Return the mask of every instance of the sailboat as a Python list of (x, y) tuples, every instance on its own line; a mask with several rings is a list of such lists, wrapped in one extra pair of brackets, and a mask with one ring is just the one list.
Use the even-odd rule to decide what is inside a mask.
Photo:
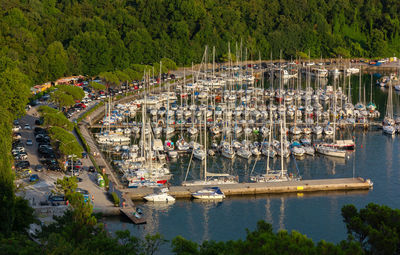
[[(253, 182), (281, 182), (292, 181), (296, 181), (300, 180), (300, 177), (295, 177), (291, 175), (288, 175), (287, 171), (284, 167), (284, 153), (280, 153), (281, 163), (281, 169), (279, 170), (271, 170), (269, 165), (270, 157), (267, 157), (267, 163), (266, 172), (267, 173), (254, 176), (250, 176), (250, 180)], [(280, 123), (280, 130), (281, 128), (280, 137), (280, 150), (284, 152), (283, 131), (282, 133), (283, 125), (283, 121), (281, 118)], [(270, 145), (271, 140), (271, 136), (270, 134), (269, 143)]]
[(148, 125), (146, 123), (146, 116), (147, 94), (145, 88), (144, 97), (144, 104), (142, 104), (142, 135), (140, 143), (141, 149), (141, 158), (145, 158), (145, 162), (136, 166), (130, 170), (128, 174), (124, 175), (124, 177), (128, 182), (128, 188), (149, 187), (159, 187), (166, 183), (171, 176), (169, 169), (165, 167), (165, 163), (159, 162), (153, 162), (153, 161), (157, 154), (157, 152), (152, 150), (151, 145), (154, 141), (152, 139), (152, 135), (151, 131), (147, 137), (145, 130)]
[[(188, 152), (190, 149), (189, 143), (184, 139), (183, 134), (183, 129), (182, 127), (183, 123), (182, 120), (180, 124), (181, 126), (181, 133), (180, 137), (176, 142), (176, 146), (178, 151), (181, 152)], [(184, 86), (186, 86), (186, 73), (184, 68)], [(180, 96), (181, 104), (181, 108), (183, 104), (182, 101), (182, 96)], [(183, 110), (181, 110), (182, 112), (182, 116), (183, 114)]]
[(371, 81), (370, 96), (370, 101), (367, 106), (367, 108), (371, 113), (375, 111), (376, 107), (376, 105), (372, 100), (372, 93), (373, 95), (372, 90), (373, 92), (372, 87), (372, 79), (373, 81), (372, 77), (373, 77), (371, 73)]
[(173, 127), (169, 126), (170, 118), (169, 110), (170, 112), (169, 102), (170, 96), (169, 83), (167, 83), (168, 85), (167, 84), (168, 89), (167, 100), (166, 119), (166, 127), (163, 131), (166, 136), (171, 135), (176, 130)]
[(344, 158), (345, 158), (347, 154), (346, 151), (338, 149), (336, 146), (335, 140), (336, 130), (336, 114), (337, 116), (336, 109), (336, 104), (337, 100), (336, 97), (336, 93), (334, 93), (333, 102), (333, 109), (334, 113), (333, 118), (334, 122), (332, 130), (333, 130), (333, 143), (331, 144), (318, 144), (316, 147), (316, 151), (321, 154), (329, 156)]
[(383, 131), (385, 134), (394, 135), (396, 131), (395, 126), (394, 127), (395, 123), (393, 112), (393, 106), (392, 89), (392, 85), (390, 80), (388, 97), (387, 104), (386, 113), (385, 118), (384, 118), (382, 123), (383, 125)]
[[(184, 182), (182, 182), (182, 186), (187, 186), (206, 185), (213, 185), (230, 184), (234, 184), (238, 183), (238, 178), (237, 176), (233, 176), (226, 173), (211, 173), (207, 171), (207, 153), (205, 153), (204, 166), (204, 179), (200, 180), (186, 181), (187, 173)], [(203, 151), (207, 151), (207, 135), (205, 135), (204, 138), (205, 150)], [(206, 133), (206, 114), (204, 114), (204, 130)], [(188, 170), (189, 172), (189, 168), (188, 166)]]
[(219, 187), (212, 187), (210, 188), (206, 188), (192, 193), (192, 196), (197, 199), (216, 200), (222, 199), (225, 198), (225, 194), (221, 191)]

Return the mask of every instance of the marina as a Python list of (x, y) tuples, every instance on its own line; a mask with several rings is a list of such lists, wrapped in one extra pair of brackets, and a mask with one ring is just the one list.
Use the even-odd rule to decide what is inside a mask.
[[(399, 101), (397, 93), (392, 86), (378, 86), (379, 76), (363, 72), (347, 75), (340, 73), (335, 77), (330, 71), (327, 78), (311, 76), (299, 69), (296, 76), (287, 79), (270, 75), (271, 69), (254, 71), (252, 81), (228, 81), (222, 86), (199, 86), (193, 90), (194, 78), (190, 81), (183, 79), (160, 88), (145, 85), (143, 92), (122, 102), (110, 102), (90, 118), (86, 127), (92, 134), (92, 139), (113, 173), (126, 200), (134, 201), (132, 208), (142, 208), (146, 228), (126, 226), (127, 218), (131, 223), (139, 222), (135, 209), (130, 209), (128, 217), (108, 218), (106, 222), (110, 231), (127, 229), (143, 237), (149, 233), (160, 232), (171, 238), (179, 233), (170, 230), (178, 223), (176, 218), (181, 218), (202, 234), (198, 236), (190, 228), (185, 232), (192, 240), (225, 239), (218, 229), (223, 224), (230, 224), (231, 220), (244, 221), (223, 231), (238, 231), (242, 228), (256, 223), (251, 218), (265, 218), (276, 228), (300, 229), (317, 239), (322, 238), (337, 240), (339, 230), (330, 229), (331, 233), (315, 235), (313, 228), (285, 219), (290, 216), (296, 218), (293, 208), (294, 204), (311, 215), (325, 213), (308, 202), (317, 201), (336, 214), (339, 207), (334, 206), (336, 200), (348, 202), (378, 195), (382, 200), (382, 181), (379, 174), (383, 166), (390, 162), (391, 149), (397, 142), (396, 132), (387, 136), (383, 129), (388, 122), (396, 129), (399, 123)], [(231, 215), (229, 222), (214, 214), (217, 207), (222, 207), (221, 212)], [(374, 144), (385, 143), (384, 155), (377, 154)], [(328, 219), (331, 224), (343, 226), (334, 219)], [(103, 137), (107, 143), (99, 143), (99, 137)], [(274, 212), (279, 212), (279, 219), (275, 220)], [(248, 212), (248, 208), (254, 208), (254, 214)], [(157, 189), (166, 189), (160, 195)], [(307, 204), (314, 210), (308, 211)], [(198, 216), (202, 220), (196, 224)]]
[[(104, 110), (91, 118), (88, 127), (93, 133), (99, 148), (112, 166), (124, 188), (132, 189), (129, 193), (138, 193), (137, 189), (161, 187), (172, 184), (171, 192), (181, 185), (205, 185), (223, 186), (227, 184), (252, 185), (262, 182), (294, 182), (304, 179), (296, 162), (317, 155), (347, 159), (354, 153), (355, 144), (353, 132), (357, 130), (385, 130), (386, 121), (382, 121), (381, 114), (390, 119), (395, 134), (400, 128), (400, 119), (391, 111), (385, 113), (382, 108), (378, 109), (374, 101), (377, 79), (368, 74), (364, 74), (360, 68), (334, 69), (328, 70), (323, 67), (309, 64), (286, 67), (281, 63), (277, 66), (254, 70), (253, 65), (229, 63), (229, 66), (209, 69), (206, 62), (200, 65), (198, 70), (191, 69), (191, 78), (187, 79), (185, 75), (178, 81), (156, 88), (153, 77), (146, 76), (142, 93), (129, 101), (119, 102), (108, 101), (105, 105)], [(237, 158), (253, 161), (250, 173), (244, 176), (237, 173), (231, 164), (229, 172), (225, 165)], [(184, 158), (186, 173), (178, 176), (170, 171), (171, 164), (178, 158)], [(223, 168), (207, 167), (209, 161), (216, 161), (223, 161)], [(264, 175), (256, 165), (266, 161), (266, 171)], [(395, 81), (397, 76), (391, 75), (388, 80)], [(201, 163), (200, 174), (196, 171)], [(393, 86), (388, 86), (387, 90), (391, 91)], [(388, 93), (388, 98), (392, 98), (392, 93)], [(394, 108), (392, 103), (387, 109)], [(183, 196), (178, 192), (177, 198)]]

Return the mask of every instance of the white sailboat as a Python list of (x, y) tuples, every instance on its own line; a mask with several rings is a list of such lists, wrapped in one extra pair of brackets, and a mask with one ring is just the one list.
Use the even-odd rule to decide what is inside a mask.
[(192, 194), (193, 197), (197, 199), (214, 200), (220, 200), (224, 198), (225, 198), (225, 194), (217, 187), (211, 187), (213, 188), (208, 188), (202, 189), (193, 193)]
[(334, 106), (333, 104), (334, 113), (333, 120), (334, 118), (334, 123), (332, 128), (333, 142), (332, 144), (320, 144), (316, 146), (316, 151), (321, 154), (329, 156), (336, 157), (345, 158), (347, 154), (346, 151), (338, 149), (335, 145), (336, 125), (336, 101), (337, 103), (336, 96), (336, 92), (334, 95)]
[(393, 107), (392, 90), (392, 85), (390, 80), (387, 104), (386, 113), (385, 117), (382, 123), (383, 125), (383, 131), (385, 134), (394, 135), (396, 131), (395, 127), (395, 123), (393, 111)]
[[(207, 153), (205, 153), (204, 166), (204, 179), (200, 180), (186, 181), (190, 165), (190, 163), (186, 174), (185, 180), (182, 184), (182, 186), (187, 186), (206, 185), (214, 185), (229, 184), (233, 184), (238, 183), (238, 177), (233, 176), (225, 173), (209, 173), (207, 170)], [(207, 135), (204, 136), (205, 151), (207, 151)], [(204, 114), (205, 118), (204, 119), (205, 122), (204, 129), (206, 133), (206, 115)]]
[[(281, 169), (279, 170), (271, 170), (269, 165), (270, 163), (270, 157), (267, 157), (267, 161), (266, 172), (267, 173), (254, 176), (250, 176), (250, 180), (254, 182), (279, 182), (292, 181), (296, 181), (300, 180), (300, 177), (297, 177), (289, 176), (284, 166), (284, 153), (280, 154), (281, 165)], [(282, 129), (283, 131), (283, 121), (281, 118), (280, 123), (280, 151), (284, 151), (284, 144), (283, 139), (284, 135)], [(268, 147), (271, 143), (271, 135), (270, 133), (269, 138)], [(270, 117), (270, 121), (272, 124), (272, 117)]]

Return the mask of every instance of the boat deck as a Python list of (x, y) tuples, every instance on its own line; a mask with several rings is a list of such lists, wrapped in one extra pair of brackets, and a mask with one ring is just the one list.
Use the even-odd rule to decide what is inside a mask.
[[(367, 190), (372, 187), (372, 183), (368, 180), (359, 177), (357, 178), (344, 178), (326, 179), (306, 180), (287, 182), (250, 183), (244, 183), (220, 185), (210, 185), (213, 186), (218, 186), (224, 192), (226, 196), (255, 195), (260, 194), (294, 193), (316, 192), (323, 191), (335, 191), (358, 190)], [(168, 193), (178, 199), (191, 198), (191, 193), (208, 186), (171, 186)], [(138, 188), (136, 189), (125, 189), (124, 192), (133, 200), (143, 200), (143, 197), (149, 194), (153, 193), (153, 188)]]

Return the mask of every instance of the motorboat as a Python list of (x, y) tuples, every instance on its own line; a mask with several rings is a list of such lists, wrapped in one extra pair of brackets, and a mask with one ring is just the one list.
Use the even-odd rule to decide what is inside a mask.
[(383, 127), (383, 131), (385, 134), (394, 135), (396, 131), (395, 127), (391, 125), (384, 125)]
[(203, 160), (205, 159), (206, 155), (205, 151), (203, 149), (199, 148), (198, 148), (194, 150), (193, 153), (193, 157), (197, 159), (202, 161)]
[(200, 199), (210, 200), (219, 199), (223, 199), (225, 198), (225, 194), (217, 187), (210, 187), (212, 188), (208, 188), (197, 191), (192, 193), (193, 198)]
[(147, 195), (143, 198), (147, 201), (156, 202), (171, 202), (175, 201), (175, 198), (167, 193), (168, 192), (168, 188), (164, 188), (162, 189), (161, 189), (152, 194)]

